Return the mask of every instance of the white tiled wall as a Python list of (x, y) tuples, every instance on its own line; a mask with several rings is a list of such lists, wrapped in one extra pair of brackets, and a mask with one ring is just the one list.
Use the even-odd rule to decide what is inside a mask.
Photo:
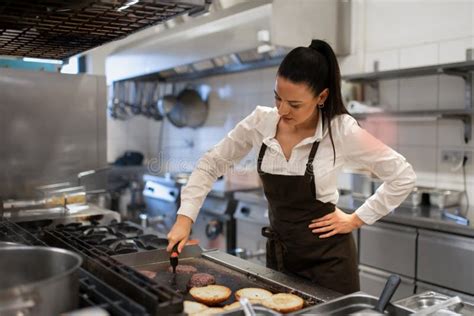
[[(474, 1), (468, 0), (443, 1), (437, 0), (395, 1), (362, 0), (354, 2), (354, 26), (352, 31), (353, 55), (339, 59), (343, 73), (356, 73), (361, 70), (373, 71), (374, 62), (378, 62), (379, 70), (385, 70), (450, 62), (459, 62), (466, 58), (466, 48), (474, 48)], [(184, 128), (180, 129), (174, 127), (168, 122), (164, 121), (163, 150), (165, 157), (174, 162), (177, 168), (190, 170), (197, 159), (214, 144), (220, 140), (236, 123), (252, 111), (257, 104), (272, 106), (273, 102), (273, 87), (276, 67), (262, 70), (238, 73), (207, 78), (197, 83), (211, 86), (211, 93), (209, 97), (210, 115), (204, 127), (197, 129)], [(459, 121), (444, 120), (432, 121), (410, 121), (398, 122), (393, 120), (373, 121), (361, 123), (368, 130), (392, 147), (401, 152), (412, 163), (418, 176), (418, 184), (445, 188), (462, 189), (462, 175), (460, 171), (451, 171), (452, 166), (441, 163), (441, 151), (447, 149), (471, 150), (474, 154), (474, 140), (466, 145), (463, 141), (463, 127)], [(445, 76), (426, 77), (380, 81), (380, 102), (385, 109), (407, 111), (416, 110), (455, 109), (464, 108), (464, 82), (461, 78)], [(117, 123), (109, 120), (109, 160), (113, 160), (122, 150), (133, 148), (140, 149), (150, 158), (157, 156), (160, 123), (137, 119), (127, 122)], [(474, 161), (468, 167), (468, 183), (470, 200), (474, 202)]]

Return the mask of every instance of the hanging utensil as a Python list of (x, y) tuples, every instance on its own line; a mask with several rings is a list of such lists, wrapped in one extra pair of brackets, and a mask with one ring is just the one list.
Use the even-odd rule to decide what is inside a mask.
[(177, 98), (178, 102), (178, 110), (180, 113), (179, 117), (181, 120), (180, 125), (189, 126), (187, 127), (196, 128), (202, 126), (205, 122), (207, 118), (208, 114), (208, 104), (201, 97), (198, 91), (190, 88), (186, 88), (180, 92)]

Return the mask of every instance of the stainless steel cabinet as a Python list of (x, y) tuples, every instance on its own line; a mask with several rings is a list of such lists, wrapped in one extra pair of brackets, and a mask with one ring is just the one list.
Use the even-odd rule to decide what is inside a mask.
[[(372, 295), (379, 297), (383, 289), (387, 280), (391, 273), (377, 269), (372, 268), (361, 265), (359, 267), (360, 273), (359, 271), (361, 290), (362, 291)], [(394, 295), (392, 300), (400, 299), (408, 297), (415, 293), (415, 281), (414, 279), (402, 277), (402, 281)]]
[(417, 259), (418, 264), (417, 269), (417, 279), (474, 295), (474, 239), (455, 235), (435, 232), (424, 230), (419, 230), (418, 254)]
[(359, 250), (360, 254), (360, 263), (372, 267), (400, 274), (414, 279), (415, 275), (416, 242), (417, 234), (416, 229), (397, 225), (383, 223), (379, 223), (374, 225), (361, 227), (360, 232)]

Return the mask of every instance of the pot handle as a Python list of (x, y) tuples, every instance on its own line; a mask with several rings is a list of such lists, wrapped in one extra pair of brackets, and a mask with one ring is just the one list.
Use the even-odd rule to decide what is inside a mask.
[[(8, 312), (10, 313), (16, 311), (21, 311), (25, 312), (26, 310), (31, 309), (36, 305), (34, 298), (30, 297), (21, 297), (21, 296), (16, 299), (10, 302), (0, 302), (0, 315), (4, 315), (3, 314)], [(26, 316), (30, 313), (25, 313)]]

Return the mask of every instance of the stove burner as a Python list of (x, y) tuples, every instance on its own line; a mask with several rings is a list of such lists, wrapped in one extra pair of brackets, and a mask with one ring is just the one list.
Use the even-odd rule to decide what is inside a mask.
[(117, 233), (119, 233), (123, 235), (123, 237), (129, 238), (134, 237), (138, 237), (138, 236), (143, 234), (143, 230), (139, 228), (130, 225), (126, 223), (115, 223), (117, 224), (110, 225), (110, 228), (114, 230)]
[(94, 247), (111, 255), (118, 254), (122, 254), (147, 250), (163, 249), (167, 247), (168, 243), (167, 239), (161, 238), (152, 234), (144, 234), (142, 229), (134, 224), (126, 222), (118, 223), (114, 222), (107, 226), (95, 224), (87, 225), (79, 223), (73, 223), (65, 225), (57, 225), (56, 230), (67, 232), (79, 238)]
[(119, 240), (111, 244), (110, 244), (109, 248), (110, 248), (117, 254), (123, 254), (135, 252), (138, 252), (140, 248), (138, 244), (140, 242), (138, 241), (127, 239), (123, 239), (125, 240)]

